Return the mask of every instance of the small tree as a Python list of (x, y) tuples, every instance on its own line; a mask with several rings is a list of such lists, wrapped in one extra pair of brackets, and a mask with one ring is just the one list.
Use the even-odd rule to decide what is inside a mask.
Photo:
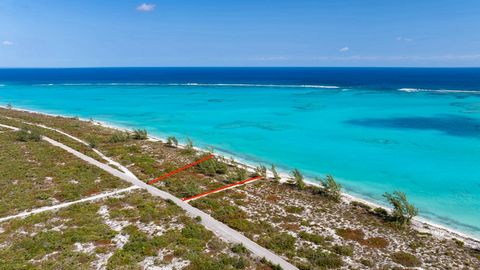
[(340, 201), (341, 197), (341, 190), (342, 186), (334, 180), (334, 179), (331, 175), (327, 175), (324, 179), (320, 179), (321, 185), (322, 183), (322, 188), (320, 192), (326, 196), (327, 197), (332, 199), (337, 202)]
[(167, 138), (167, 140), (166, 145), (170, 147), (177, 147), (178, 145), (178, 140), (175, 138), (177, 137), (171, 136)]
[(260, 176), (264, 178), (268, 177), (267, 176), (267, 168), (263, 165), (261, 165), (255, 168), (255, 174), (256, 176)]
[(228, 177), (230, 181), (242, 181), (248, 178), (248, 172), (245, 168), (239, 167), (235, 167), (235, 170), (229, 173)]
[(6, 106), (7, 109), (11, 110), (13, 108), (12, 104), (8, 103)]
[(305, 188), (304, 178), (300, 171), (298, 169), (294, 169), (292, 172), (293, 178), (294, 176), (295, 185), (301, 190)]
[(136, 140), (144, 140), (148, 138), (148, 134), (146, 130), (144, 129), (135, 129), (133, 132), (132, 138)]
[(409, 224), (412, 218), (418, 214), (418, 209), (414, 205), (409, 203), (404, 192), (396, 191), (391, 194), (386, 192), (383, 196), (386, 198), (393, 207), (393, 210), (391, 214), (394, 220), (401, 225)]
[(185, 147), (185, 149), (189, 150), (193, 150), (193, 141), (189, 138), (187, 138), (187, 143)]
[(190, 154), (196, 153), (195, 152), (192, 140), (189, 138), (187, 138), (187, 142), (184, 149), (183, 149), (182, 153), (187, 154), (187, 155)]
[(273, 179), (276, 181), (274, 182), (279, 182), (281, 178), (276, 169), (275, 165), (273, 163), (271, 166), (271, 170), (273, 174)]

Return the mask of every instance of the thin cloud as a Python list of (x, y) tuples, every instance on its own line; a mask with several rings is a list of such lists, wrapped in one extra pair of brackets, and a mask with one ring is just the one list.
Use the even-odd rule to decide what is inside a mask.
[(439, 61), (443, 60), (444, 61), (467, 60), (480, 60), (480, 54), (457, 55), (453, 54), (447, 54), (443, 55), (423, 56), (400, 56), (402, 55), (394, 56), (363, 56), (359, 55), (347, 56), (332, 56), (334, 57), (326, 56), (314, 57), (314, 59), (319, 60), (326, 60), (347, 61), (378, 61), (382, 60), (387, 61), (402, 61), (406, 60), (413, 61), (421, 61), (428, 60)]
[(142, 4), (137, 7), (137, 11), (144, 12), (149, 12), (154, 10), (156, 6), (155, 4), (142, 3)]
[(6, 46), (10, 46), (14, 44), (13, 42), (6, 40), (4, 41), (2, 41), (2, 45)]
[(398, 36), (400, 37), (396, 37), (396, 40), (400, 42), (411, 42), (414, 40), (411, 38), (406, 37)]
[(345, 52), (349, 51), (349, 47), (347, 46), (344, 47), (338, 50), (341, 52)]
[(284, 61), (289, 60), (289, 58), (284, 56), (268, 56), (266, 57), (260, 57), (254, 58), (254, 60), (263, 61)]

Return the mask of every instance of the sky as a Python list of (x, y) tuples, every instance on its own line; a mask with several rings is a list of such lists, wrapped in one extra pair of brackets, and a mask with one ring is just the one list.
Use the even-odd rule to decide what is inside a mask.
[(0, 67), (83, 67), (186, 66), (383, 66), (414, 67), (480, 67), (480, 0), (201, 0), (151, 0), (147, 2), (124, 0), (0, 0)]

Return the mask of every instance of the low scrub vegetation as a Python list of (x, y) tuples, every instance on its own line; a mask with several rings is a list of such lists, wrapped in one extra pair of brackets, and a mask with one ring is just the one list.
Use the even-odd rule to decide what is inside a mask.
[(32, 141), (36, 142), (40, 141), (42, 137), (39, 130), (35, 128), (28, 127), (24, 127), (17, 131), (16, 132), (16, 137), (17, 141), (28, 142), (28, 141)]
[(276, 232), (267, 236), (267, 235), (263, 236), (259, 241), (260, 243), (269, 249), (275, 252), (282, 253), (286, 253), (291, 252), (295, 250), (295, 244), (296, 240), (295, 237), (291, 236), (290, 234), (284, 233), (276, 233)]
[(391, 258), (393, 261), (406, 267), (417, 267), (421, 265), (421, 261), (415, 256), (412, 254), (405, 252), (399, 251), (401, 252), (396, 252), (392, 254)]
[(135, 140), (146, 140), (148, 138), (148, 134), (146, 130), (144, 129), (134, 129), (133, 131), (132, 138)]
[(302, 269), (337, 269), (343, 266), (343, 262), (340, 256), (336, 254), (324, 251), (321, 249), (303, 249), (300, 253), (303, 257), (307, 258), (308, 261), (313, 267), (307, 265), (304, 267), (299, 267)]
[(352, 246), (346, 245), (345, 246), (339, 245), (334, 245), (332, 249), (334, 253), (339, 254), (337, 255), (348, 256), (353, 256), (353, 250), (354, 250)]
[(365, 240), (365, 235), (363, 231), (358, 229), (350, 229), (346, 228), (348, 229), (337, 229), (336, 232), (337, 234), (346, 240), (350, 240), (355, 241), (365, 246), (372, 248), (382, 249), (386, 248), (389, 244), (387, 240), (381, 237), (377, 237), (367, 238)]
[(129, 140), (130, 139), (130, 135), (128, 132), (122, 131), (116, 131), (110, 136), (109, 141), (111, 143), (116, 143), (125, 142)]
[[(228, 166), (225, 162), (221, 161), (216, 157), (215, 157), (208, 160), (198, 164), (196, 166), (198, 172), (209, 176), (214, 176), (218, 174), (226, 174), (228, 170)], [(202, 156), (199, 158), (203, 158), (211, 154), (206, 154)]]

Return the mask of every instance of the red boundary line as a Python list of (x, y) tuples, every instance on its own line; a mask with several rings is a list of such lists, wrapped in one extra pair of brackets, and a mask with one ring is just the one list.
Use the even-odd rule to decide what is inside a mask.
[(262, 178), (262, 176), (257, 176), (245, 180), (234, 183), (209, 191), (190, 197), (186, 198), (183, 198), (182, 201), (186, 201), (187, 202), (191, 200), (195, 199), (214, 193), (230, 188), (236, 186), (246, 184), (246, 183), (258, 180)]
[(146, 183), (150, 185), (155, 183), (168, 177), (178, 173), (189, 168), (194, 166), (198, 164), (208, 160), (214, 157), (214, 155), (212, 154), (210, 155), (205, 157), (201, 159), (182, 167), (175, 170), (169, 173), (163, 175), (155, 179), (151, 180), (148, 182)]

